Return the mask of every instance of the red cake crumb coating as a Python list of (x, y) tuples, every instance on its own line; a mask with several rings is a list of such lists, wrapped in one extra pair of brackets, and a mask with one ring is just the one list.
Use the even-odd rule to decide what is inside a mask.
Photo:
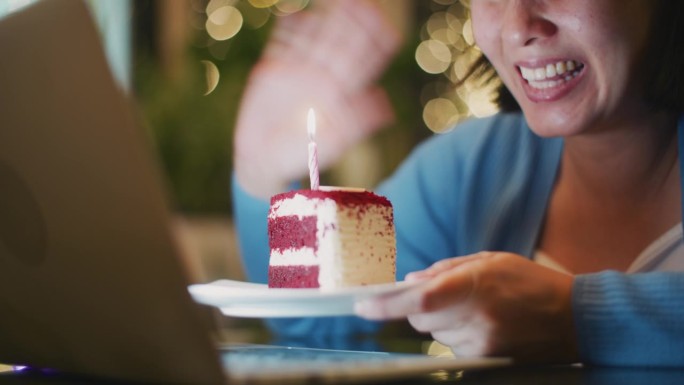
[(298, 194), (311, 199), (313, 198), (322, 199), (332, 199), (338, 204), (344, 206), (353, 206), (370, 205), (374, 204), (391, 207), (392, 205), (390, 201), (386, 198), (375, 194), (369, 191), (353, 191), (355, 192), (340, 190), (323, 191), (321, 190), (297, 190), (276, 195), (271, 198), (271, 205), (273, 205), (277, 202), (286, 199), (291, 198)]
[(268, 286), (272, 288), (319, 288), (318, 278), (319, 272), (319, 267), (317, 266), (289, 265), (291, 266), (270, 266), (269, 269)]
[(290, 248), (297, 248), (308, 247), (316, 249), (316, 223), (317, 219), (315, 216), (299, 217), (293, 215), (268, 219), (268, 227), (269, 245), (270, 249), (281, 251)]

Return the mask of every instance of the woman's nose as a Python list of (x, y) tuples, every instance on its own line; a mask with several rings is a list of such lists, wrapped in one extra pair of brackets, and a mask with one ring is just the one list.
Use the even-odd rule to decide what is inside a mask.
[(543, 1), (535, 0), (512, 0), (507, 2), (501, 30), (502, 38), (512, 44), (519, 46), (526, 46), (537, 43), (555, 35), (557, 31), (557, 26), (545, 16)]

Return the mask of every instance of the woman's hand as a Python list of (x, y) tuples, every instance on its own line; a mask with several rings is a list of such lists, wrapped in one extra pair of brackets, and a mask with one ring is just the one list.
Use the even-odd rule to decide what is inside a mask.
[(577, 360), (577, 349), (571, 308), (572, 276), (557, 272), (539, 265), (515, 254), (505, 253), (484, 252), (469, 256), (444, 260), (423, 271), (410, 274), (406, 279), (425, 281), (414, 288), (395, 295), (382, 296), (357, 304), (357, 314), (368, 319), (391, 319), (407, 317), (412, 326), (420, 332), (430, 333), (435, 340), (450, 347), (456, 355), (471, 356), (493, 355), (513, 357), (518, 362), (548, 363), (573, 362)]
[(308, 166), (306, 118), (308, 109), (313, 107), (317, 118), (316, 138), (320, 168), (324, 169), (336, 161), (350, 147), (393, 120), (393, 113), (386, 94), (375, 83), (398, 49), (401, 39), (399, 32), (376, 2), (365, 0), (327, 0), (316, 4), (311, 10), (304, 11), (279, 19), (262, 57), (251, 73), (241, 104), (236, 128), (235, 147), (235, 171), (240, 184), (250, 193), (265, 198), (284, 190), (287, 184), (306, 175)]

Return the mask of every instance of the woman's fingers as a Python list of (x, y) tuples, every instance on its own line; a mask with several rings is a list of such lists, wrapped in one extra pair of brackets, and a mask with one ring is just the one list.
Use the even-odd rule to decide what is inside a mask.
[(446, 331), (461, 328), (467, 325), (472, 320), (472, 312), (469, 312), (467, 306), (459, 305), (453, 305), (437, 311), (426, 313), (420, 313), (409, 315), (407, 318), (412, 327), (416, 330), (423, 333), (429, 333), (441, 331)]
[(486, 258), (490, 257), (495, 253), (489, 252), (482, 252), (474, 254), (460, 257), (450, 258), (438, 261), (426, 269), (421, 271), (412, 272), (406, 275), (406, 280), (410, 281), (417, 280), (422, 280), (435, 277), (440, 274), (456, 267), (462, 265)]
[(476, 287), (477, 279), (473, 270), (466, 268), (455, 268), (450, 271), (409, 289), (396, 294), (383, 295), (368, 299), (358, 303), (355, 309), (357, 315), (370, 319), (393, 319), (404, 318), (414, 314), (429, 313), (451, 305), (455, 306), (463, 303), (469, 299)]
[(373, 320), (378, 320), (397, 319), (404, 318), (409, 315), (421, 312), (423, 308), (423, 298), (424, 296), (422, 287), (416, 287), (400, 292), (402, 293), (379, 296), (363, 300), (355, 304), (355, 313), (361, 317)]
[(306, 174), (307, 166), (305, 149), (308, 141), (306, 134), (306, 112), (310, 107), (316, 111), (317, 125), (316, 140), (319, 151), (319, 168), (323, 170), (335, 163), (350, 147), (392, 122), (394, 113), (386, 93), (375, 82), (387, 66), (400, 45), (401, 37), (385, 12), (372, 0), (326, 0), (304, 10), (278, 19), (262, 57), (251, 73), (240, 106), (235, 132), (235, 167), (237, 179), (246, 191), (266, 199), (285, 188), (289, 182), (300, 178)]
[(435, 277), (428, 286), (423, 303), (425, 311), (432, 312), (454, 305), (460, 305), (467, 304), (471, 299), (477, 290), (478, 286), (480, 270), (476, 259), (468, 263), (464, 263), (442, 273)]
[(398, 30), (376, 3), (366, 0), (333, 0), (318, 4), (310, 9), (279, 18), (265, 52), (265, 58), (289, 61), (301, 65), (308, 65), (326, 70), (347, 93), (355, 93), (376, 80), (382, 73), (400, 46), (402, 37)]
[(352, 140), (356, 142), (381, 129), (388, 126), (394, 121), (395, 117), (394, 111), (386, 91), (380, 87), (371, 87), (362, 90), (351, 99), (351, 106), (357, 119), (358, 124), (353, 127), (359, 131), (350, 135)]
[(481, 253), (467, 257), (445, 260), (414, 276), (423, 277), (424, 281), (415, 288), (402, 295), (374, 298), (369, 306), (373, 308), (376, 319), (382, 319), (386, 314), (398, 319), (403, 313), (415, 329), (421, 332), (429, 333), (438, 341), (452, 348), (456, 355), (509, 355), (521, 360), (532, 362), (570, 362), (576, 358), (577, 351), (571, 304), (573, 277), (541, 266), (521, 256), (508, 253)]

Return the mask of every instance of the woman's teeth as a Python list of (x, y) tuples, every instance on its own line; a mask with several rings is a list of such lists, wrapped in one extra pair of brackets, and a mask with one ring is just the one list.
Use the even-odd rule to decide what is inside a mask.
[(534, 88), (541, 89), (555, 87), (570, 80), (578, 75), (583, 67), (583, 64), (572, 60), (560, 61), (554, 64), (548, 64), (544, 67), (529, 68), (527, 67), (519, 67), (522, 77), (527, 80), (529, 85)]

